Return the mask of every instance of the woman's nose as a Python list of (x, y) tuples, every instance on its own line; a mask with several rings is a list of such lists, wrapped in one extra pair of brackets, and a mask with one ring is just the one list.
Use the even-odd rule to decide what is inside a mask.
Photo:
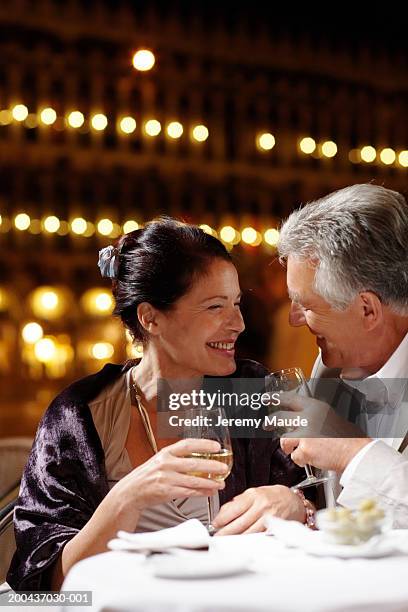
[(294, 327), (306, 325), (306, 320), (303, 308), (298, 304), (292, 301), (290, 310), (289, 315), (289, 324)]
[(241, 311), (238, 309), (234, 309), (234, 312), (232, 318), (231, 316), (230, 324), (231, 330), (236, 331), (234, 332), (242, 333), (245, 329), (245, 325)]

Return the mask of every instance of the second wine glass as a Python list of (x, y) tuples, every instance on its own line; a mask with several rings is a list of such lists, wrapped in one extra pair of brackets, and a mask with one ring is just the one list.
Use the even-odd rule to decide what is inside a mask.
[[(279, 370), (271, 373), (266, 378), (267, 389), (276, 392), (292, 392), (307, 397), (312, 397), (310, 390), (305, 377), (301, 369), (296, 367)], [(330, 476), (322, 475), (316, 476), (311, 465), (307, 464), (305, 466), (306, 478), (302, 481), (291, 488), (296, 489), (301, 489), (327, 482), (332, 479)]]

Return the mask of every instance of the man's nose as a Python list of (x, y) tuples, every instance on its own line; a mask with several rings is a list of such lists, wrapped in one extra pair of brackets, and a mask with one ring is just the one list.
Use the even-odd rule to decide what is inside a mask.
[(294, 327), (306, 325), (306, 320), (303, 308), (298, 304), (292, 301), (289, 316), (289, 324)]

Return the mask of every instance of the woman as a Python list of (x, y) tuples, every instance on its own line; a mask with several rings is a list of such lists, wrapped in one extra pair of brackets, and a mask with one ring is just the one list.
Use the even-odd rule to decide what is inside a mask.
[(116, 305), (115, 312), (136, 340), (144, 344), (143, 360), (119, 366), (108, 364), (100, 372), (72, 384), (54, 400), (41, 421), (23, 478), (15, 518), (17, 549), (6, 580), (15, 590), (58, 589), (69, 568), (80, 559), (105, 551), (107, 542), (121, 529), (130, 531), (159, 529), (193, 517), (204, 519), (206, 515), (206, 497), (220, 490), (220, 504), (237, 497), (223, 508), (223, 525), (235, 532), (251, 529), (259, 530), (261, 513), (266, 509), (301, 520), (306, 516), (302, 501), (285, 486), (268, 486), (276, 484), (291, 485), (304, 475), (281, 450), (277, 440), (234, 440), (234, 469), (225, 486), (218, 482), (188, 475), (192, 472), (222, 473), (226, 468), (221, 462), (184, 458), (190, 452), (215, 452), (218, 443), (206, 440), (185, 440), (172, 444), (155, 439), (157, 378), (201, 378), (205, 375), (255, 377), (264, 376), (266, 370), (254, 361), (234, 362), (234, 345), (244, 326), (240, 310), (240, 289), (236, 270), (227, 251), (221, 243), (198, 228), (163, 218), (122, 237), (117, 248), (108, 247), (101, 252), (99, 264), (103, 275), (112, 278)]

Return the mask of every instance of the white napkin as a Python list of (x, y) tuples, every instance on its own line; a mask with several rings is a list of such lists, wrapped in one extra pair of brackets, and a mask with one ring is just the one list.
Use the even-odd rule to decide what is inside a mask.
[(282, 519), (269, 514), (264, 515), (264, 523), (267, 529), (266, 534), (269, 535), (273, 535), (280, 541), (289, 547), (293, 547), (300, 548), (307, 547), (310, 543), (315, 541), (316, 532), (313, 531), (304, 525), (296, 521), (291, 521)]
[(190, 519), (174, 527), (152, 532), (140, 533), (131, 533), (123, 531), (119, 531), (116, 538), (108, 542), (108, 547), (112, 550), (121, 550), (136, 551), (144, 553), (165, 551), (170, 549), (179, 548), (195, 549), (200, 548), (208, 548), (211, 539), (207, 530), (203, 524), (197, 519)]
[(408, 530), (395, 530), (372, 538), (368, 541), (357, 545), (349, 545), (333, 544), (326, 541), (324, 531), (314, 531), (295, 521), (288, 521), (266, 514), (264, 518), (264, 523), (267, 529), (266, 534), (274, 536), (288, 548), (297, 548), (309, 554), (320, 556), (331, 556), (345, 558), (381, 557), (396, 553), (404, 554), (408, 553)]

